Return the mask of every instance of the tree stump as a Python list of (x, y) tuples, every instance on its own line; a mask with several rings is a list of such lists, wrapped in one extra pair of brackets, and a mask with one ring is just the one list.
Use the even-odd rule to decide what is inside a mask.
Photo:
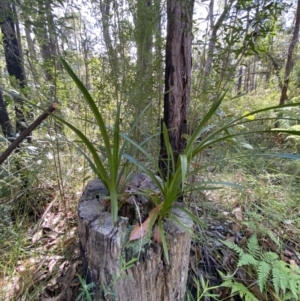
[[(108, 210), (103, 198), (108, 194), (101, 180), (95, 179), (89, 182), (82, 196), (79, 201), (78, 218), (79, 237), (83, 262), (86, 266), (89, 277), (89, 282), (94, 282), (94, 300), (143, 301), (170, 301), (183, 300), (185, 294), (190, 252), (191, 232), (176, 224), (171, 219), (166, 219), (164, 223), (164, 230), (167, 242), (169, 257), (169, 265), (166, 261), (161, 246), (150, 239), (148, 235), (134, 242), (128, 243), (129, 234), (133, 228), (131, 218), (120, 216), (116, 224), (112, 224), (111, 214)], [(172, 210), (180, 222), (188, 229), (192, 230), (193, 223), (188, 216), (175, 206)], [(128, 188), (132, 192), (133, 185), (145, 183), (152, 189), (154, 184), (149, 180), (145, 174), (140, 173), (135, 175)], [(138, 259), (129, 269), (125, 263), (134, 258)]]

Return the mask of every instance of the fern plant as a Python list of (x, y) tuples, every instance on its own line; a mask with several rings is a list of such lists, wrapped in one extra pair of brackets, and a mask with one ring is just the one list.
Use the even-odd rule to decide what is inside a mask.
[[(276, 253), (272, 252), (262, 252), (261, 248), (259, 245), (258, 240), (256, 235), (252, 235), (247, 244), (246, 251), (230, 241), (223, 241), (224, 245), (235, 252), (238, 256), (237, 268), (249, 266), (256, 276), (256, 280), (260, 290), (263, 293), (272, 293), (276, 298), (280, 298), (280, 300), (300, 300), (300, 268), (293, 265), (293, 266), (280, 259)], [(232, 279), (224, 281), (223, 286), (232, 287), (232, 293), (236, 285)], [(271, 292), (267, 290), (271, 284), (272, 289)], [(240, 293), (245, 292), (244, 288)], [(248, 300), (253, 300), (248, 296)]]

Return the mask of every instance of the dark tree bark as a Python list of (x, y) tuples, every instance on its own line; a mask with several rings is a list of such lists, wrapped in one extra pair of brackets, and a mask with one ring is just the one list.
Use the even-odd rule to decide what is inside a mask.
[(284, 104), (288, 98), (287, 96), (287, 92), (290, 79), (290, 74), (292, 70), (294, 64), (293, 57), (293, 52), (299, 38), (300, 17), (300, 0), (298, 0), (297, 3), (297, 9), (295, 17), (295, 24), (291, 41), (289, 47), (288, 51), (286, 64), (285, 69), (285, 75), (281, 93), (280, 101), (279, 103), (280, 105), (284, 105)]
[(16, 79), (19, 80), (19, 84), (21, 88), (25, 88), (25, 76), (23, 70), (21, 56), (20, 46), (17, 39), (13, 17), (14, 16), (11, 4), (7, 2), (0, 3), (0, 12), (3, 17), (3, 21), (1, 24), (1, 28), (3, 36), (3, 41), (5, 49), (5, 56), (7, 67), (8, 72), (10, 76), (15, 76)]
[[(184, 150), (184, 139), (181, 135), (186, 132), (188, 111), (190, 100), (191, 85), (192, 51), (192, 25), (193, 7), (194, 1), (167, 0), (167, 16), (168, 20), (167, 31), (166, 56), (165, 75), (164, 117), (163, 120), (169, 130), (169, 137), (174, 156), (176, 162), (179, 155)], [(166, 177), (168, 168), (166, 147), (161, 137), (161, 145), (159, 165)]]
[(42, 56), (43, 60), (43, 68), (46, 80), (50, 82), (54, 82), (54, 76), (53, 67), (58, 68), (59, 65), (56, 59), (58, 57), (58, 53), (57, 49), (58, 49), (56, 37), (55, 32), (55, 27), (53, 21), (53, 15), (51, 10), (50, 1), (38, 1), (39, 19), (35, 23), (34, 33), (35, 33), (38, 41)]
[(4, 102), (2, 93), (0, 90), (0, 123), (4, 137), (9, 141), (11, 142), (13, 141), (15, 136), (12, 125), (10, 121), (8, 113)]
[[(9, 75), (15, 77), (18, 81), (18, 87), (22, 88), (26, 87), (25, 76), (23, 66), (21, 51), (21, 45), (19, 45), (16, 33), (15, 24), (13, 18), (15, 15), (13, 11), (12, 4), (6, 1), (2, 1), (0, 4), (0, 13), (3, 18), (1, 23), (0, 23), (3, 36), (3, 40), (6, 64)], [(18, 101), (20, 100), (19, 99), (15, 99), (16, 128), (16, 132), (19, 133), (23, 131), (26, 127), (26, 115), (24, 112), (23, 103)], [(29, 137), (28, 139), (29, 143), (31, 140)]]

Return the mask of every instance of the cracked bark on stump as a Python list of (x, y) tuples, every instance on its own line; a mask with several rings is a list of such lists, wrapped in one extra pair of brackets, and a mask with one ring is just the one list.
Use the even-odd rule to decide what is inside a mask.
[[(120, 269), (120, 261), (124, 254), (127, 242), (125, 238), (128, 234), (129, 221), (128, 217), (119, 217), (117, 224), (113, 226), (110, 212), (107, 212), (102, 200), (107, 193), (103, 184), (100, 180), (96, 179), (89, 182), (79, 202), (78, 213), (78, 220), (79, 238), (81, 247), (83, 263), (87, 268), (89, 281), (95, 283), (94, 294), (95, 300), (142, 301), (170, 301), (183, 300), (185, 292), (189, 262), (191, 234), (170, 220), (165, 220), (164, 227), (168, 247), (170, 263), (165, 262), (162, 249), (157, 243), (152, 242), (144, 245), (138, 261), (132, 268), (125, 270)], [(176, 207), (172, 210), (177, 217), (188, 229), (192, 228), (193, 224), (189, 217)]]

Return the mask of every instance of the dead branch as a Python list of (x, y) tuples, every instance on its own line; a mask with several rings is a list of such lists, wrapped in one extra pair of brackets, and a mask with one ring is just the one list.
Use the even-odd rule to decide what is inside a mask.
[(35, 129), (41, 124), (43, 120), (44, 120), (57, 108), (57, 104), (53, 103), (52, 103), (49, 108), (38, 117), (14, 140), (2, 154), (0, 157), (0, 165), (6, 160), (15, 149), (17, 149), (20, 143)]

